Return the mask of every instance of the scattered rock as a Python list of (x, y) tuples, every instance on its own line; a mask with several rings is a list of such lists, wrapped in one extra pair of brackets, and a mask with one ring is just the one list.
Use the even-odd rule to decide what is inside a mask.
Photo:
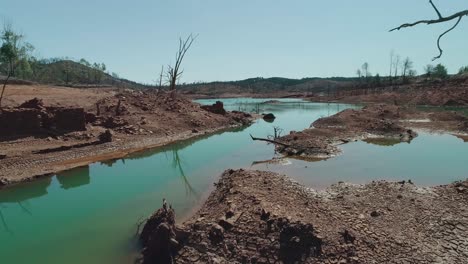
[(201, 106), (201, 108), (207, 111), (217, 114), (224, 115), (226, 114), (226, 110), (225, 110), (222, 102), (220, 101), (216, 101), (215, 104), (211, 105), (205, 105)]
[(217, 244), (223, 241), (224, 237), (224, 231), (223, 227), (217, 224), (213, 224), (211, 228), (209, 233), (209, 237), (213, 244)]
[(263, 115), (263, 119), (266, 121), (272, 121), (276, 119), (276, 117), (273, 113), (270, 113)]
[(354, 243), (355, 239), (356, 239), (354, 235), (353, 235), (347, 230), (345, 230), (345, 231), (341, 233), (346, 244), (347, 243)]
[(113, 140), (113, 135), (111, 131), (109, 130), (104, 131), (106, 132), (101, 133), (98, 137), (99, 141), (103, 143), (112, 142)]
[(377, 217), (381, 215), (381, 213), (377, 211), (373, 211), (369, 214), (373, 217)]
[(304, 258), (311, 256), (319, 256), (322, 251), (322, 240), (315, 235), (312, 225), (298, 222), (295, 223), (287, 224), (281, 229), (279, 241), (280, 243), (280, 256), (281, 260), (285, 263), (295, 263), (299, 262)]

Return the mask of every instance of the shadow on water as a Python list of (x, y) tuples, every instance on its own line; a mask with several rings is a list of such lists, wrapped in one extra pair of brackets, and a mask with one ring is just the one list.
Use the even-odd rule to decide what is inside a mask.
[(388, 146), (388, 147), (397, 145), (402, 143), (406, 143), (410, 144), (410, 142), (404, 142), (399, 139), (395, 138), (367, 138), (362, 140), (362, 141), (367, 143), (370, 144), (380, 146)]
[(53, 179), (49, 177), (30, 182), (9, 187), (0, 190), (0, 204), (7, 203), (15, 203), (27, 201), (27, 200), (43, 196), (47, 194), (47, 189), (50, 185)]
[(173, 150), (172, 153), (172, 166), (173, 168), (178, 170), (181, 177), (184, 183), (186, 191), (187, 196), (199, 196), (195, 189), (193, 188), (188, 179), (183, 169), (181, 159), (178, 150)]
[(29, 208), (28, 210), (29, 205), (27, 201), (31, 199), (36, 198), (43, 196), (47, 194), (47, 189), (52, 182), (52, 178), (45, 178), (33, 182), (21, 184), (17, 185), (13, 187), (9, 187), (1, 189), (0, 196), (0, 219), (2, 223), (3, 228), (7, 233), (13, 234), (13, 231), (9, 227), (7, 220), (7, 216), (4, 214), (2, 209), (7, 208), (7, 205), (10, 204), (16, 205), (20, 208), (22, 212), (30, 216), (34, 216)]
[[(100, 164), (102, 165), (106, 165), (107, 167), (111, 167), (120, 159), (109, 159), (111, 160), (101, 161)], [(121, 159), (122, 161), (124, 160), (122, 159)]]
[(83, 166), (85, 167), (80, 167), (72, 170), (59, 173), (56, 177), (61, 186), (61, 188), (66, 190), (69, 189), (78, 187), (86, 185), (90, 183), (90, 170), (89, 166)]
[[(223, 130), (215, 133), (211, 133), (198, 136), (195, 138), (189, 139), (171, 144), (164, 146), (136, 153), (128, 155), (128, 156), (120, 160), (124, 162), (126, 160), (132, 160), (145, 158), (150, 157), (156, 154), (161, 153), (176, 151), (180, 151), (190, 146), (199, 141), (216, 135), (220, 135), (224, 133), (235, 133), (242, 132), (250, 126), (243, 126), (231, 129)], [(118, 160), (114, 160), (111, 164), (115, 163)], [(110, 166), (107, 163), (105, 164)]]

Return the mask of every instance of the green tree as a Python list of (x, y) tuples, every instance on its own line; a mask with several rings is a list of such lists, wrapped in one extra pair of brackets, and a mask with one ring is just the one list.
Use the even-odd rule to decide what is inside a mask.
[(429, 65), (428, 65), (424, 68), (426, 76), (429, 77), (444, 79), (448, 77), (448, 73), (447, 69), (444, 65), (440, 64), (435, 65), (437, 66)]
[(376, 87), (380, 87), (382, 82), (381, 79), (380, 74), (377, 73), (374, 78), (374, 84)]
[(79, 63), (85, 66), (90, 67), (91, 67), (91, 65), (86, 59), (82, 58), (83, 59), (80, 59)]
[(447, 69), (444, 65), (440, 64), (437, 64), (434, 68), (433, 76), (439, 78), (444, 79), (448, 77), (448, 73)]
[(34, 49), (32, 45), (23, 41), (24, 36), (19, 34), (15, 32), (10, 24), (5, 24), (1, 33), (0, 38), (1, 42), (0, 51), (0, 58), (1, 68), (4, 73), (6, 73), (6, 76), (0, 96), (0, 107), (1, 109), (1, 104), (8, 81), (12, 76), (16, 76), (15, 73), (18, 67), (18, 65), (23, 64), (21, 73), (24, 74), (30, 74), (31, 69), (28, 63), (28, 59), (33, 49)]
[(101, 82), (102, 76), (101, 64), (97, 63), (94, 63), (92, 67), (93, 68), (94, 76), (94, 80), (95, 84), (99, 84)]
[(459, 70), (458, 74), (461, 74), (468, 73), (468, 66), (463, 66), (465, 67), (461, 67)]

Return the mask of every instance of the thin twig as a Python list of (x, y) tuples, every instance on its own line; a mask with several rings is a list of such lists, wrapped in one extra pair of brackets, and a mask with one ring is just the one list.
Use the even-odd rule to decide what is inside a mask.
[(441, 14), (437, 8), (434, 4), (432, 0), (429, 0), (430, 3), (436, 12), (439, 18), (440, 19), (442, 19), (443, 18)]
[(439, 36), (437, 42), (437, 46), (439, 50), (439, 55), (435, 57), (432, 59), (433, 61), (442, 57), (443, 51), (440, 45), (440, 41), (443, 36), (451, 31), (457, 27), (457, 26), (460, 22), (462, 18), (463, 17), (459, 17), (459, 18), (455, 24), (453, 24), (455, 25), (443, 33)]
[(447, 17), (444, 17), (440, 19), (430, 20), (422, 20), (411, 23), (407, 23), (403, 24), (398, 27), (389, 30), (389, 32), (392, 32), (396, 30), (400, 30), (404, 28), (411, 27), (415, 26), (419, 24), (425, 24), (429, 25), (434, 24), (447, 22), (463, 16), (468, 16), (468, 10), (464, 10)]
[(438, 9), (435, 5), (432, 0), (429, 0), (429, 2), (434, 9), (438, 16), (438, 19), (426, 20), (421, 20), (411, 23), (407, 23), (403, 24), (398, 27), (389, 30), (389, 32), (392, 32), (396, 30), (400, 30), (404, 28), (411, 27), (413, 27), (420, 24), (426, 24), (428, 25), (442, 23), (450, 21), (456, 19), (458, 19), (454, 26), (449, 29), (440, 35), (439, 36), (437, 42), (437, 46), (439, 51), (439, 55), (433, 58), (433, 61), (442, 57), (443, 51), (440, 45), (440, 41), (444, 35), (445, 35), (457, 27), (461, 20), (464, 16), (468, 16), (468, 10), (464, 10), (451, 15), (446, 17), (442, 16)]

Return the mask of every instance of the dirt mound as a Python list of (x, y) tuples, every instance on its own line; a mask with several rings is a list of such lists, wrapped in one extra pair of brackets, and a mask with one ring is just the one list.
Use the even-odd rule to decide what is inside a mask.
[(406, 129), (397, 124), (398, 119), (401, 118), (400, 112), (400, 108), (396, 106), (386, 105), (371, 105), (363, 108), (364, 109), (358, 110), (348, 109), (330, 117), (323, 118), (319, 119), (312, 124), (313, 127), (320, 128), (334, 128), (338, 127), (359, 132), (366, 132), (381, 135), (392, 135), (409, 133)]
[[(205, 207), (190, 221), (179, 227), (173, 227), (173, 219), (167, 217), (164, 208), (159, 209), (148, 221), (142, 233), (142, 242), (148, 237), (160, 240), (166, 240), (166, 233), (159, 234), (158, 225), (166, 225), (172, 230), (171, 237), (177, 240), (178, 247), (171, 247), (177, 251), (173, 256), (175, 263), (233, 263), (268, 263), (278, 261), (285, 263), (295, 263), (320, 258), (322, 251), (322, 241), (311, 224), (299, 221), (291, 221), (289, 217), (273, 215), (262, 209), (261, 205), (258, 200), (248, 198), (241, 195), (242, 199), (248, 199), (245, 205), (239, 200), (237, 189), (231, 183), (239, 177), (243, 177), (244, 170), (239, 172), (229, 171), (224, 173), (220, 182), (217, 186), (217, 191), (210, 196)], [(142, 263), (150, 263), (150, 247), (145, 247), (142, 252), (144, 257)], [(177, 232), (185, 234), (185, 237), (176, 235)], [(155, 253), (159, 250), (151, 250)]]
[(407, 116), (408, 111), (400, 107), (391, 105), (371, 105), (359, 110), (348, 109), (329, 117), (321, 118), (314, 122), (311, 126), (312, 128), (299, 132), (293, 131), (288, 135), (278, 138), (275, 143), (279, 152), (290, 156), (308, 159), (317, 159), (328, 158), (336, 154), (341, 150), (336, 146), (353, 140), (371, 137), (379, 137), (398, 140), (400, 142), (409, 142), (418, 135), (412, 130), (407, 128), (401, 123), (401, 119)]
[[(419, 188), (408, 182), (375, 182), (365, 185), (335, 184), (325, 191), (318, 192), (305, 188), (283, 176), (269, 172), (238, 170), (229, 170), (224, 173), (211, 194), (200, 210), (180, 227), (187, 235), (186, 240), (180, 240), (180, 247), (173, 256), (174, 263), (463, 263), (468, 253), (466, 238), (468, 234), (467, 209), (465, 205), (468, 200), (468, 181), (432, 188)], [(152, 228), (154, 234), (158, 233), (157, 228)]]
[(21, 104), (18, 108), (25, 108), (40, 109), (38, 110), (44, 109), (44, 104), (42, 100), (37, 98), (33, 98), (33, 99), (27, 101)]
[(215, 104), (211, 105), (204, 105), (200, 107), (205, 110), (216, 114), (220, 114), (222, 115), (226, 114), (226, 110), (225, 110), (222, 102), (220, 101), (216, 101)]

